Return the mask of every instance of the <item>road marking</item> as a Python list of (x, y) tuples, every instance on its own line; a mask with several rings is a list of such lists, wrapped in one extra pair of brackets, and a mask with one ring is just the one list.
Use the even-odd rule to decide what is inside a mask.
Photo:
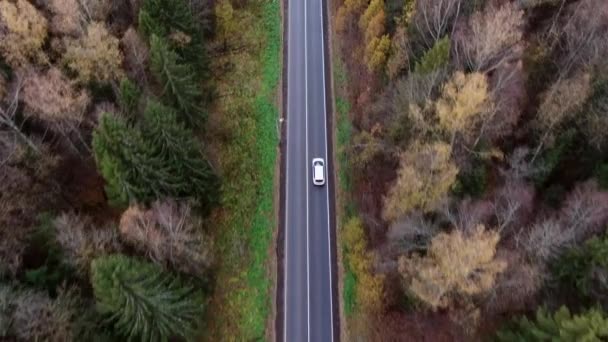
[(310, 186), (309, 177), (310, 169), (308, 166), (309, 161), (308, 126), (308, 89), (307, 48), (307, 1), (304, 0), (304, 51), (305, 71), (304, 75), (305, 83), (305, 133), (306, 155), (305, 166), (306, 164), (306, 231), (307, 277), (307, 340), (310, 342), (310, 269), (309, 236), (309, 192)]
[[(323, 12), (324, 14), (323, 0), (319, 0), (320, 5), (321, 27), (322, 60), (323, 100), (324, 123), (325, 129), (325, 145), (326, 159), (329, 165), (328, 142), (327, 118), (326, 91), (325, 76), (326, 71), (324, 58), (325, 54), (324, 37), (324, 23)], [(329, 272), (329, 283), (330, 303), (331, 335), (331, 341), (333, 342), (334, 338), (333, 313), (333, 297), (332, 274), (331, 233), (330, 232), (331, 228), (329, 203), (329, 186), (326, 186), (327, 209), (328, 231)]]
[[(284, 253), (284, 312), (283, 341), (287, 342), (287, 323), (288, 301), (287, 293), (288, 277), (288, 259), (289, 223), (289, 162), (290, 158), (289, 147), (289, 127), (291, 120), (289, 113), (290, 108), (289, 103), (290, 93), (291, 87), (289, 86), (290, 82), (289, 61), (291, 54), (291, 44), (289, 44), (289, 37), (288, 37), (287, 57), (287, 92), (286, 109), (288, 113), (288, 119), (286, 127), (287, 130), (285, 143), (287, 144), (286, 151), (287, 155), (286, 168), (286, 176), (285, 180), (286, 184), (285, 205), (285, 224), (284, 228), (285, 230)], [(287, 26), (291, 25), (291, 11), (289, 11)], [(288, 28), (288, 34), (292, 31)], [(282, 130), (283, 126), (281, 126)]]

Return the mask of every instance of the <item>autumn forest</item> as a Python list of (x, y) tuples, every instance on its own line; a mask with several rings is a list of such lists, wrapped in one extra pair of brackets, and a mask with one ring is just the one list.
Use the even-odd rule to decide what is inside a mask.
[(333, 4), (333, 65), (341, 206), (339, 235), (343, 264), (343, 300), (347, 340), (393, 341), (460, 341), (483, 340), (516, 341), (599, 341), (608, 338), (607, 289), (608, 256), (608, 101), (608, 2), (600, 0), (342, 0)]
[[(281, 97), (283, 90), (284, 0), (0, 0), (0, 341), (275, 341), (277, 254)], [(608, 0), (327, 0), (327, 32), (335, 161), (336, 215), (340, 334), (343, 341), (607, 341), (608, 337)]]

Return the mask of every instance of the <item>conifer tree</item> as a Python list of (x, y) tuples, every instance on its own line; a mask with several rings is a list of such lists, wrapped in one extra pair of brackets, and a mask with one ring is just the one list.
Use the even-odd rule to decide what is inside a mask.
[(420, 74), (425, 75), (430, 73), (448, 64), (449, 60), (449, 56), (451, 44), (449, 37), (446, 36), (436, 42), (432, 48), (426, 52), (416, 64), (415, 67), (415, 71)]
[(120, 91), (118, 99), (122, 112), (130, 122), (134, 122), (136, 117), (139, 104), (141, 96), (141, 91), (132, 81), (126, 78), (121, 81), (120, 87)]
[(176, 51), (183, 61), (193, 66), (193, 70), (199, 80), (207, 79), (209, 70), (208, 64), (209, 62), (204, 46), (203, 35), (199, 26), (196, 21), (188, 4), (185, 0), (144, 0), (139, 13), (139, 26), (144, 34), (149, 37), (155, 35), (167, 40), (170, 44), (170, 48)]
[(571, 249), (565, 253), (557, 260), (553, 266), (553, 274), (556, 280), (563, 286), (568, 289), (573, 288), (577, 289), (580, 294), (585, 297), (591, 297), (603, 301), (608, 300), (608, 237), (593, 237), (582, 246)]
[(158, 173), (155, 177), (150, 174), (154, 172), (162, 172), (156, 159), (149, 160), (149, 154), (146, 150), (146, 145), (139, 131), (129, 127), (123, 121), (108, 114), (104, 114), (101, 119), (99, 125), (94, 132), (92, 144), (97, 165), (106, 182), (106, 192), (111, 204), (116, 205), (125, 205), (134, 200), (145, 201), (153, 197), (152, 191), (152, 183), (142, 184), (142, 181), (158, 178)]
[(152, 34), (150, 39), (151, 47), (151, 69), (156, 79), (163, 88), (163, 97), (166, 103), (177, 109), (185, 122), (192, 126), (198, 125), (205, 119), (205, 115), (201, 107), (202, 91), (197, 82), (193, 65), (185, 64), (176, 52), (172, 51), (164, 39)]
[(197, 201), (203, 211), (208, 211), (217, 201), (219, 193), (219, 182), (210, 165), (204, 158), (191, 132), (178, 122), (174, 111), (156, 102), (150, 102), (145, 110), (143, 123), (139, 126), (129, 126), (122, 120), (106, 114), (102, 118), (99, 126), (93, 134), (93, 148), (98, 166), (107, 183), (106, 192), (112, 204), (123, 205), (134, 202), (146, 203), (167, 197), (179, 198), (192, 198)]
[(109, 321), (113, 323), (116, 331), (130, 340), (151, 341), (165, 341), (174, 337), (190, 338), (196, 333), (197, 321), (202, 317), (203, 305), (202, 294), (188, 286), (174, 276), (165, 272), (159, 267), (150, 263), (141, 262), (123, 255), (117, 254), (96, 258), (91, 265), (91, 281), (97, 303), (97, 310), (102, 314), (107, 316)]
[(542, 308), (538, 310), (534, 320), (523, 317), (516, 322), (513, 327), (499, 331), (497, 335), (497, 340), (507, 342), (516, 342), (553, 341), (558, 342), (591, 341), (605, 341), (608, 337), (608, 317), (601, 311), (597, 309), (590, 309), (578, 315), (572, 315), (566, 307), (562, 307), (552, 315)]
[(176, 198), (193, 197), (197, 200), (204, 210), (208, 209), (217, 202), (219, 195), (219, 181), (212, 168), (201, 152), (199, 144), (194, 138), (194, 134), (182, 124), (177, 121), (177, 114), (171, 109), (156, 102), (150, 102), (145, 110), (142, 128), (144, 139), (155, 147), (155, 155), (161, 158), (171, 174), (175, 178), (174, 183), (175, 187), (171, 192), (170, 197)]

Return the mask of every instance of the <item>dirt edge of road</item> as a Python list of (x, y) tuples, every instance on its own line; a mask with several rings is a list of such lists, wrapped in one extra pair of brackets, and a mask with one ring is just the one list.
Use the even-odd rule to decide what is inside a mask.
[(281, 0), (282, 14), (282, 67), (280, 93), (280, 111), (283, 121), (280, 125), (279, 156), (280, 160), (279, 165), (279, 192), (278, 197), (279, 201), (278, 206), (278, 230), (276, 234), (275, 244), (276, 256), (276, 268), (275, 297), (274, 324), (274, 341), (281, 341), (284, 333), (284, 296), (284, 275), (285, 215), (286, 195), (285, 190), (286, 168), (286, 124), (288, 118), (287, 105), (287, 40), (289, 32), (288, 19), (288, 0)]
[(327, 125), (331, 130), (327, 135), (327, 147), (329, 156), (331, 171), (328, 177), (329, 195), (334, 200), (329, 202), (330, 224), (330, 229), (332, 281), (332, 298), (334, 298), (333, 315), (333, 327), (334, 341), (341, 341), (341, 322), (340, 318), (342, 313), (340, 290), (341, 278), (339, 270), (338, 255), (336, 202), (337, 200), (336, 192), (337, 168), (336, 157), (334, 151), (335, 132), (334, 107), (333, 78), (331, 32), (331, 6), (332, 0), (322, 0), (324, 4), (323, 17), (323, 27), (325, 82), (326, 115)]

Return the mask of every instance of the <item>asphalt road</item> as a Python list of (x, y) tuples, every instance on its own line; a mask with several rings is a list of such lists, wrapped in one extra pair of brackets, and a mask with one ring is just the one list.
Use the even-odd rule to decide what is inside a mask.
[(284, 293), (283, 341), (287, 342), (310, 341), (334, 341), (335, 330), (334, 321), (337, 304), (333, 297), (332, 251), (330, 209), (330, 195), (328, 183), (334, 179), (327, 173), (325, 186), (317, 187), (312, 184), (312, 158), (324, 158), (327, 172), (332, 172), (331, 158), (328, 158), (328, 140), (325, 73), (325, 50), (323, 20), (324, 0), (297, 0), (288, 2), (287, 31), (287, 112), (285, 200)]

